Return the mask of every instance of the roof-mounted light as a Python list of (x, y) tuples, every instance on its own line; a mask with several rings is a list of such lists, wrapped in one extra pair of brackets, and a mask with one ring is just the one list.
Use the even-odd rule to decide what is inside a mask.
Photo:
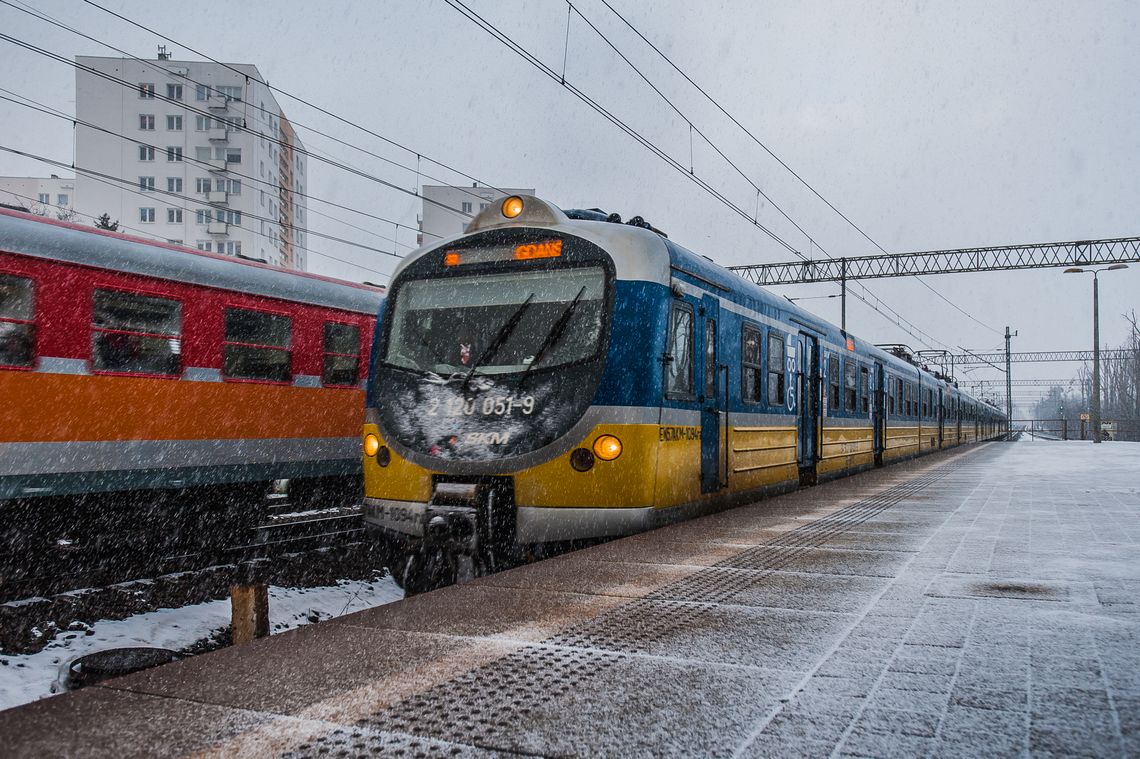
[(503, 216), (510, 219), (518, 217), (523, 211), (524, 207), (524, 203), (522, 198), (518, 196), (508, 196), (503, 202), (501, 207)]

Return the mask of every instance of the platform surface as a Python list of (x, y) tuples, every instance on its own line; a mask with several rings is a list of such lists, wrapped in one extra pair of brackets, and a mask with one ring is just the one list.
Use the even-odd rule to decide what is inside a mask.
[(1140, 443), (992, 443), (900, 464), (199, 657), (0, 713), (5, 756), (516, 756), (1136, 756), (1140, 747)]

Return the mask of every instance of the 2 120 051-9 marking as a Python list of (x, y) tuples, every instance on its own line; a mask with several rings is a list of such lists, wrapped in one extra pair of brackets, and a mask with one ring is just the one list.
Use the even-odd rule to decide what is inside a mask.
[(531, 415), (535, 408), (535, 399), (533, 395), (516, 396), (512, 394), (508, 396), (488, 396), (480, 398), (466, 399), (461, 396), (454, 396), (442, 401), (438, 398), (433, 398), (428, 401), (426, 412), (428, 416), (470, 416), (478, 414), (482, 416), (510, 416), (518, 409), (524, 415)]

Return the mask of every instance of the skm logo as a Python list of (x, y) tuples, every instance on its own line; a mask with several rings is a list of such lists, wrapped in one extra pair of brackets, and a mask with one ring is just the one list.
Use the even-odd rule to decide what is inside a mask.
[(475, 432), (469, 433), (465, 436), (465, 442), (469, 444), (486, 445), (501, 445), (506, 444), (509, 440), (510, 436), (510, 432)]

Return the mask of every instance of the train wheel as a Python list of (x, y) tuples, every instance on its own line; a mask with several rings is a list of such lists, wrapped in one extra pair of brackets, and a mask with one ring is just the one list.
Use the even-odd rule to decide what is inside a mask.
[(408, 555), (401, 577), (393, 576), (409, 596), (426, 592), (453, 584), (457, 581), (458, 567), (457, 559), (454, 554), (439, 548), (423, 549)]

